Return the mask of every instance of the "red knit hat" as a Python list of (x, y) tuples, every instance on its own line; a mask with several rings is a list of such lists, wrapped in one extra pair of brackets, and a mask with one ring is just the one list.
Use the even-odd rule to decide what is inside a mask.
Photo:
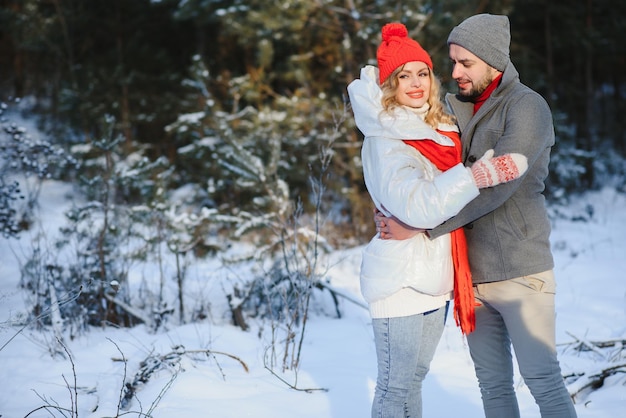
[(398, 23), (389, 23), (382, 27), (382, 42), (377, 51), (377, 55), (379, 71), (379, 80), (381, 85), (395, 69), (404, 64), (414, 61), (420, 61), (426, 63), (432, 71), (433, 66), (431, 58), (427, 52), (422, 48), (418, 42), (408, 37), (408, 31), (404, 24)]

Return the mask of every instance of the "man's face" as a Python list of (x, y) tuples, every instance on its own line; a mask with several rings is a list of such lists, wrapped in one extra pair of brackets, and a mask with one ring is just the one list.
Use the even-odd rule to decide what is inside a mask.
[(476, 98), (485, 90), (498, 74), (499, 72), (463, 47), (452, 43), (449, 47), (449, 56), (453, 66), (452, 73), (452, 77), (457, 83), (460, 95), (470, 98)]

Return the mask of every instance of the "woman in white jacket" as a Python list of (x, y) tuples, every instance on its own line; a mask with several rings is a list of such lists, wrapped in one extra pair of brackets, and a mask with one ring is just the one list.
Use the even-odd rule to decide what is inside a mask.
[(377, 209), (416, 229), (412, 237), (405, 240), (382, 240), (376, 235), (364, 249), (360, 277), (362, 294), (368, 303), (373, 325), (378, 363), (378, 374), (371, 417), (422, 417), (421, 387), (443, 330), (448, 305), (454, 290), (456, 322), (466, 334), (473, 330), (473, 298), (462, 229), (430, 241), (419, 229), (433, 228), (453, 216), (479, 193), (479, 189), (518, 178), (526, 169), (525, 157), (517, 154), (509, 154), (494, 158), (489, 152), (470, 169), (464, 167), (460, 160), (461, 155), (459, 134), (452, 117), (444, 112), (439, 93), (439, 83), (433, 73), (431, 57), (417, 42), (409, 38), (406, 26), (393, 22), (382, 28), (382, 42), (377, 51), (378, 67), (366, 66), (361, 71), (361, 75), (347, 87), (357, 126), (364, 135), (362, 158), (365, 183)]

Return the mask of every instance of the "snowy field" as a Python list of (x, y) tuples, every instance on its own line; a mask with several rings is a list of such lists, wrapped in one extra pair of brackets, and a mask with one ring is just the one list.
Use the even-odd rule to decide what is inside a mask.
[[(258, 336), (258, 323), (248, 333), (227, 324), (226, 318), (218, 317), (151, 335), (141, 326), (131, 329), (96, 329), (66, 344), (72, 360), (51, 357), (47, 350), (52, 336), (21, 327), (25, 297), (17, 287), (20, 277), (19, 268), (30, 248), (30, 235), (24, 234), (19, 241), (0, 239), (0, 378), (3, 388), (0, 392), (0, 416), (4, 418), (31, 417), (113, 417), (117, 416), (166, 418), (231, 417), (280, 418), (368, 418), (376, 376), (375, 352), (368, 314), (359, 304), (341, 299), (342, 319), (317, 314), (308, 320), (299, 372), (283, 374), (281, 378), (302, 390), (291, 389), (263, 366), (267, 341)], [(556, 260), (557, 294), (557, 339), (563, 374), (590, 376), (614, 366), (626, 364), (626, 350), (619, 344), (600, 349), (578, 349), (586, 343), (626, 339), (626, 249), (626, 198), (610, 189), (583, 198), (567, 209), (571, 214), (586, 213), (587, 204), (593, 206), (593, 216), (589, 221), (554, 220), (552, 239)], [(483, 417), (480, 396), (466, 344), (450, 316), (424, 388), (424, 418)], [(626, 417), (626, 377), (623, 366), (621, 372), (608, 377), (600, 389), (582, 392), (577, 399), (576, 408), (580, 418)], [(360, 301), (358, 278), (360, 247), (335, 251), (327, 261), (333, 286)], [(123, 382), (132, 379), (143, 361), (151, 355), (163, 357), (180, 350), (187, 351), (168, 369), (158, 371), (137, 392), (125, 410), (119, 410)], [(41, 196), (43, 223), (36, 228), (52, 235), (63, 222), (63, 212), (67, 207), (67, 185), (49, 181)], [(535, 418), (541, 416), (524, 383), (517, 375), (517, 388), (523, 418)], [(212, 266), (199, 264), (190, 272), (200, 284)], [(220, 294), (208, 283), (197, 287), (199, 293)], [(214, 353), (210, 357), (194, 354), (192, 350), (208, 350)], [(59, 409), (43, 409), (43, 405), (57, 405)], [(584, 344), (572, 345), (578, 339)]]

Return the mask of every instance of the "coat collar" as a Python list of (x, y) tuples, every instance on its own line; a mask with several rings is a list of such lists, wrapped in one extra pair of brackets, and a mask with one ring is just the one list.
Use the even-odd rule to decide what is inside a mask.
[(514, 84), (519, 82), (519, 73), (510, 60), (503, 73), (502, 80), (500, 84), (475, 115), (473, 112), (474, 103), (459, 95), (450, 93), (446, 94), (445, 100), (451, 111), (455, 116), (463, 138), (463, 158), (466, 157), (472, 141), (467, 139), (473, 137), (473, 133), (478, 123), (495, 107), (502, 101), (508, 91)]

